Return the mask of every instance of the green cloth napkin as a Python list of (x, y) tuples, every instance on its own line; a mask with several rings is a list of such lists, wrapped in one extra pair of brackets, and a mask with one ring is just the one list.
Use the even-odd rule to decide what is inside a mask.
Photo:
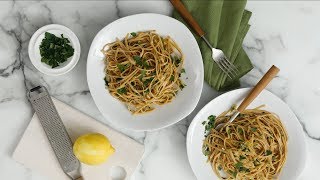
[[(253, 68), (249, 58), (248, 57), (242, 47), (242, 42), (250, 27), (248, 23), (251, 16), (251, 12), (244, 9), (246, 4), (246, 0), (236, 0), (238, 1), (222, 0), (182, 0), (182, 2), (207, 34), (204, 34), (214, 47), (221, 49), (229, 59), (238, 68), (240, 72), (236, 78), (232, 79), (228, 78), (226, 74), (223, 73), (212, 59), (211, 54), (211, 50), (199, 36), (194, 33), (199, 45), (202, 54), (204, 66), (204, 73), (205, 81), (216, 90), (221, 91), (232, 89), (240, 86), (239, 79)], [(191, 29), (185, 22), (178, 12), (174, 10), (173, 17), (184, 23)]]

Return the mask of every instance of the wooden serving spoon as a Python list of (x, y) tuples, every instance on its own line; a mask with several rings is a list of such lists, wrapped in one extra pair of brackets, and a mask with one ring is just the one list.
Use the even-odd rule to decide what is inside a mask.
[(248, 106), (262, 91), (270, 82), (277, 74), (280, 70), (275, 66), (273, 65), (267, 72), (260, 80), (256, 85), (250, 92), (247, 96), (242, 102), (231, 117), (229, 121), (226, 123), (221, 123), (216, 126), (215, 129), (218, 130), (220, 129), (228, 123), (230, 123), (235, 120), (238, 115), (244, 110), (248, 107)]

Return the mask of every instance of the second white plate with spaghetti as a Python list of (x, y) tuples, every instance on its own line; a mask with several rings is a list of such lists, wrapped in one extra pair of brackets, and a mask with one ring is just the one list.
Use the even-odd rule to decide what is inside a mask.
[[(293, 180), (298, 178), (304, 169), (306, 161), (306, 143), (302, 127), (297, 118), (290, 108), (279, 98), (265, 89), (250, 105), (248, 109), (257, 107), (261, 105), (265, 105), (264, 109), (278, 115), (288, 134), (288, 146), (287, 159), (278, 179), (285, 180)], [(198, 180), (211, 180), (218, 179), (211, 167), (210, 163), (207, 163), (207, 157), (202, 154), (202, 146), (204, 138), (204, 126), (202, 122), (207, 120), (208, 116), (213, 115), (218, 115), (227, 110), (234, 104), (239, 105), (249, 92), (250, 88), (244, 88), (231, 91), (220, 96), (214, 99), (205, 106), (195, 117), (189, 127), (187, 135), (187, 152), (189, 161), (194, 173)]]
[[(148, 131), (163, 128), (173, 124), (184, 118), (192, 112), (196, 106), (200, 98), (203, 84), (204, 74), (202, 58), (200, 50), (196, 41), (192, 34), (184, 24), (168, 16), (146, 13), (148, 14), (139, 14), (125, 17), (117, 20), (106, 26), (97, 34), (92, 43), (89, 51), (87, 63), (87, 80), (91, 94), (98, 108), (107, 121), (118, 127), (138, 131)], [(183, 74), (182, 79), (186, 87), (169, 103), (161, 106), (157, 106), (155, 110), (141, 115), (134, 115), (127, 109), (126, 105), (111, 95), (105, 86), (104, 77), (105, 77), (104, 68), (104, 56), (101, 51), (105, 44), (113, 42), (117, 39), (123, 39), (127, 33), (144, 31), (155, 30), (160, 36), (169, 36), (177, 43), (185, 57), (184, 66), (186, 73)]]

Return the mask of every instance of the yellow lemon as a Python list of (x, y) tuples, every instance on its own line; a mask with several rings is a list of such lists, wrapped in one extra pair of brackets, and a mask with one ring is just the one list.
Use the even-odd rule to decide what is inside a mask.
[(115, 151), (107, 137), (101, 134), (97, 133), (93, 133), (89, 134), (86, 134), (79, 137), (75, 142), (73, 146), (73, 151), (76, 157), (83, 163), (90, 165), (97, 165), (102, 163), (106, 161), (108, 157), (114, 153)]

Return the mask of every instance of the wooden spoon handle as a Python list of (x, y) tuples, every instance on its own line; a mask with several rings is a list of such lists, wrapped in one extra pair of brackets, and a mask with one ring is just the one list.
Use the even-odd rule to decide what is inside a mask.
[(246, 108), (261, 92), (269, 83), (277, 74), (280, 70), (275, 66), (273, 65), (261, 79), (251, 91), (246, 98), (245, 98), (237, 109), (240, 113), (241, 112), (246, 109)]
[(184, 19), (196, 32), (200, 37), (204, 35), (205, 33), (193, 17), (185, 7), (181, 1), (179, 0), (170, 0), (170, 1), (174, 7), (181, 15)]

